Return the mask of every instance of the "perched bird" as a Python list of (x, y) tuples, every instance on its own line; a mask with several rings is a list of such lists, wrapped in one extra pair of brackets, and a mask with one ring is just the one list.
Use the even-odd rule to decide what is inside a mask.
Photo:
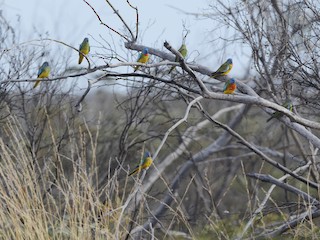
[(84, 38), (83, 42), (80, 44), (79, 51), (80, 51), (79, 55), (79, 59), (78, 64), (81, 64), (82, 60), (83, 62), (84, 55), (87, 55), (89, 53), (90, 49), (89, 41), (88, 38)]
[(224, 94), (230, 94), (234, 93), (234, 92), (236, 89), (236, 83), (234, 78), (229, 79), (231, 80), (227, 80), (224, 86), (223, 90)]
[[(186, 57), (187, 53), (187, 49), (185, 44), (183, 43), (179, 49), (180, 50), (178, 50), (183, 57), (184, 58)], [(168, 73), (170, 73), (174, 70), (176, 66), (172, 66), (172, 67), (169, 71)], [(179, 60), (177, 56), (175, 59), (175, 63), (176, 62)]]
[[(51, 68), (50, 70), (50, 68), (48, 62), (44, 62), (40, 68), (38, 72), (38, 73), (37, 77), (40, 78), (47, 78), (49, 76)], [(35, 88), (40, 84), (41, 80), (37, 80), (34, 85), (33, 88)]]
[[(147, 62), (149, 59), (148, 48), (144, 48), (142, 52), (141, 52), (137, 61), (137, 62), (142, 63), (147, 63)], [(135, 73), (139, 68), (141, 66), (136, 66), (134, 70)]]
[(146, 169), (147, 170), (151, 165), (153, 161), (151, 157), (151, 156), (150, 152), (146, 152), (144, 156), (144, 157), (140, 163), (128, 176), (130, 176), (134, 174), (139, 173), (142, 169)]
[[(282, 106), (292, 112), (293, 110), (293, 106), (292, 102), (288, 97)], [(284, 114), (281, 112), (277, 111), (276, 110), (266, 122), (268, 122), (273, 118), (277, 118), (277, 119), (283, 116)]]
[(214, 78), (226, 75), (230, 72), (233, 66), (232, 61), (232, 59), (230, 58), (228, 59), (227, 60), (227, 61), (220, 66), (217, 71), (213, 72), (211, 75), (212, 78)]

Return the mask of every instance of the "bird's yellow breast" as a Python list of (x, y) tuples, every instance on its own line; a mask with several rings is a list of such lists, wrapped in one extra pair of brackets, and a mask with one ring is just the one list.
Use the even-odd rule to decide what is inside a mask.
[(39, 74), (38, 78), (47, 78), (48, 77), (50, 72), (50, 68), (48, 67), (47, 67)]
[(144, 168), (149, 168), (152, 164), (153, 161), (151, 157), (147, 157), (144, 162), (143, 167)]
[(89, 53), (90, 49), (89, 44), (85, 44), (81, 47), (80, 52), (81, 52), (86, 55)]
[(138, 61), (138, 62), (142, 63), (146, 63), (148, 61), (149, 57), (148, 53), (147, 55), (145, 55), (143, 54)]

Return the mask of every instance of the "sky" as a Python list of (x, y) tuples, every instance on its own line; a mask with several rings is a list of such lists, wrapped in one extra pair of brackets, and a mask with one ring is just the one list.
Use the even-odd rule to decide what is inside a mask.
[[(83, 35), (100, 33), (101, 35), (105, 30), (104, 26), (99, 26), (99, 22), (90, 8), (81, 0), (49, 0), (30, 0), (26, 1), (18, 0), (2, 0), (1, 2), (6, 16), (13, 20), (19, 15), (21, 16), (22, 24), (25, 33), (24, 37), (29, 38), (34, 32), (34, 26), (41, 32), (49, 32), (54, 37), (61, 37), (74, 40)], [(141, 29), (145, 29), (150, 25), (151, 31), (160, 33), (164, 31), (166, 35), (175, 36), (181, 28), (182, 21), (186, 21), (186, 25), (190, 26), (194, 24), (193, 17), (189, 17), (182, 13), (171, 7), (179, 8), (185, 11), (192, 12), (201, 12), (207, 5), (206, 0), (190, 1), (179, 0), (145, 1), (142, 2), (138, 1), (130, 1), (133, 5), (138, 7), (140, 14), (139, 13)], [(110, 9), (104, 0), (87, 0), (97, 11), (103, 18), (103, 20), (107, 22), (111, 25), (115, 26), (119, 23)], [(135, 12), (128, 7), (125, 0), (120, 1), (112, 1), (113, 4), (131, 26), (135, 23)], [(114, 21), (114, 24), (110, 24), (110, 21)], [(151, 37), (149, 41), (154, 41)]]
[[(237, 48), (229, 48), (225, 51), (217, 52), (220, 54), (210, 55), (211, 52), (215, 53), (222, 47), (217, 43), (211, 43), (212, 37), (209, 32), (214, 28), (216, 23), (209, 19), (202, 20), (192, 15), (188, 15), (182, 12), (202, 13), (208, 6), (211, 0), (171, 0), (151, 1), (131, 0), (131, 4), (138, 7), (139, 11), (139, 25), (141, 32), (138, 41), (151, 47), (162, 48), (164, 40), (166, 40), (178, 49), (181, 43), (182, 37), (183, 23), (190, 31), (186, 42), (188, 47), (190, 60), (196, 57), (200, 64), (204, 65), (215, 71), (227, 58), (232, 57), (234, 61), (234, 66), (233, 70), (234, 76), (241, 76), (243, 65), (241, 57), (241, 52), (237, 52)], [(77, 48), (82, 41), (84, 37), (91, 36), (98, 39), (100, 35), (105, 39), (111, 41), (110, 31), (100, 24), (97, 18), (93, 12), (83, 0), (0, 0), (3, 15), (14, 25), (19, 17), (21, 30), (20, 39), (21, 42), (39, 38), (39, 35), (48, 34), (50, 38), (61, 40)], [(122, 30), (122, 24), (104, 0), (87, 0), (96, 10), (104, 21), (113, 27), (118, 30)], [(135, 25), (136, 16), (134, 11), (127, 5), (126, 0), (113, 0), (111, 2), (131, 27)], [(91, 42), (91, 52), (95, 47), (94, 43)]]

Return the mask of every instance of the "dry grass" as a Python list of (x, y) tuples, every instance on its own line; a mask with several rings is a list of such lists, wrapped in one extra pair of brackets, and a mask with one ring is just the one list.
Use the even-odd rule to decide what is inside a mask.
[[(115, 235), (121, 238), (126, 234), (127, 222), (125, 214), (119, 220), (119, 208), (123, 203), (121, 199), (117, 199), (117, 193), (112, 186), (118, 186), (116, 172), (108, 181), (105, 188), (99, 190), (97, 186), (98, 181), (96, 173), (97, 167), (95, 163), (95, 151), (96, 143), (88, 131), (84, 132), (90, 140), (89, 146), (83, 146), (75, 139), (68, 139), (70, 152), (68, 156), (60, 154), (57, 149), (51, 159), (46, 159), (46, 164), (40, 167), (28, 149), (28, 141), (16, 118), (10, 118), (8, 122), (2, 126), (3, 135), (0, 139), (0, 202), (1, 206), (0, 211), (0, 239), (115, 239)], [(64, 173), (63, 166), (64, 161), (71, 161), (71, 171)], [(52, 148), (58, 149), (53, 140)], [(90, 168), (85, 164), (90, 160)], [(52, 130), (52, 138), (54, 141), (54, 134)], [(82, 151), (86, 147), (88, 151)]]

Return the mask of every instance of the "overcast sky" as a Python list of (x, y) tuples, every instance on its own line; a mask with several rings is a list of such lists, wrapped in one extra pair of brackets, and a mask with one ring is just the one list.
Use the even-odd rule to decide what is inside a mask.
[[(181, 43), (183, 22), (190, 31), (187, 40), (188, 49), (191, 54), (191, 58), (198, 56), (199, 63), (215, 70), (223, 60), (224, 61), (231, 56), (234, 61), (233, 76), (241, 76), (242, 60), (239, 56), (241, 53), (233, 48), (221, 52), (217, 55), (208, 57), (208, 53), (215, 52), (220, 47), (218, 43), (213, 44), (210, 42), (211, 38), (209, 31), (213, 29), (215, 23), (211, 20), (200, 20), (191, 15), (187, 15), (174, 8), (179, 8), (184, 11), (189, 12), (202, 13), (204, 9), (208, 7), (209, 0), (173, 0), (145, 1), (137, 0), (130, 2), (139, 8), (140, 27), (144, 45), (161, 48), (164, 40), (168, 41), (174, 46), (178, 48)], [(110, 39), (110, 33), (104, 26), (100, 25), (96, 17), (90, 8), (81, 0), (2, 0), (2, 5), (3, 13), (11, 23), (15, 23), (19, 15), (21, 22), (21, 31), (20, 41), (26, 41), (38, 38), (38, 34), (48, 33), (51, 38), (57, 39), (78, 47), (84, 37), (90, 35), (98, 39), (100, 34), (106, 39)], [(104, 0), (86, 0), (92, 4), (101, 16), (103, 20), (117, 29), (121, 29), (122, 25), (113, 13)], [(134, 26), (135, 22), (135, 12), (127, 5), (125, 0), (113, 0), (112, 2), (119, 11), (130, 26)], [(92, 43), (92, 50), (94, 50), (94, 43)]]

